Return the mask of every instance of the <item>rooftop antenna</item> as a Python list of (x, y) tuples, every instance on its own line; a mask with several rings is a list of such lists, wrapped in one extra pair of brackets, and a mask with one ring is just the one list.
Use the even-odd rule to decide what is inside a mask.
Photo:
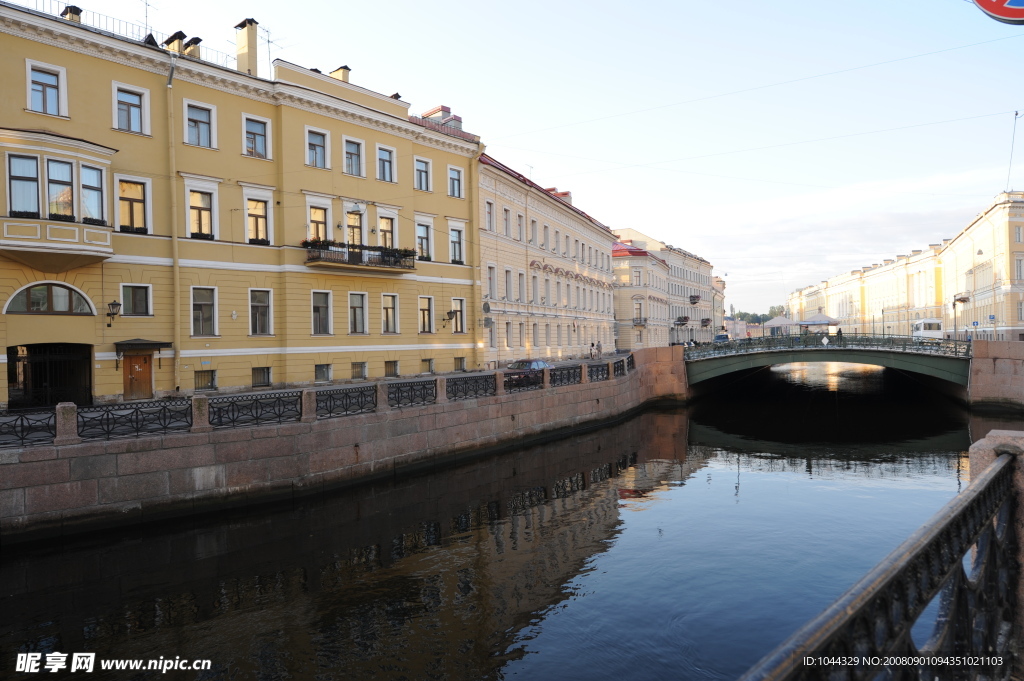
[(1015, 133), (1017, 121), (1024, 114), (1020, 114), (1018, 111), (1014, 111), (1013, 128), (1011, 139), (1010, 152), (1006, 185), (1006, 191), (1010, 192), (1010, 180), (1011, 176), (1013, 155), (1015, 139)]
[(273, 74), (271, 52), (271, 45), (278, 47), (279, 49), (283, 49), (283, 47), (275, 41), (271, 40), (269, 28), (268, 29), (261, 25), (258, 27), (264, 34), (267, 46), (268, 70), (269, 78), (273, 81)]
[(533, 166), (528, 164), (525, 164), (530, 170), (529, 178), (532, 182), (532, 176)]
[(148, 11), (151, 5), (151, 3), (147, 0), (139, 0), (144, 6), (144, 15), (145, 33), (148, 34), (150, 33), (150, 29), (148, 19)]

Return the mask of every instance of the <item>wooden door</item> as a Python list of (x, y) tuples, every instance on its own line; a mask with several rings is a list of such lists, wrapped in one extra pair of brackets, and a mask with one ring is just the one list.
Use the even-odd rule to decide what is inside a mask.
[(123, 359), (124, 383), (124, 401), (134, 400), (152, 399), (152, 357), (148, 355), (125, 355)]

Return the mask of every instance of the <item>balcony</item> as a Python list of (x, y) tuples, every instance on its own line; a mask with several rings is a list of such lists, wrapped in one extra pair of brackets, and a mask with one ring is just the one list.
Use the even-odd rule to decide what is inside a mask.
[(646, 327), (647, 325), (647, 317), (633, 317), (633, 326), (637, 326)]
[(38, 217), (7, 217), (2, 219), (3, 230), (0, 234), (0, 255), (43, 272), (58, 273), (100, 262), (113, 256), (111, 227), (104, 224), (93, 224), (65, 220), (62, 216), (53, 219)]
[(416, 257), (414, 252), (410, 250), (350, 244), (340, 244), (316, 240), (318, 241), (304, 241), (302, 245), (307, 248), (306, 266), (327, 267), (368, 271), (402, 273), (415, 270)]

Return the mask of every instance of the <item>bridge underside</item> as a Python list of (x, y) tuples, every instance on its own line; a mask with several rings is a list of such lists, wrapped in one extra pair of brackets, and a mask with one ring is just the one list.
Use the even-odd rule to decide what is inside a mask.
[(737, 354), (692, 361), (686, 363), (687, 378), (690, 385), (712, 378), (741, 370), (795, 362), (842, 362), (877, 365), (940, 378), (967, 387), (970, 371), (970, 359), (964, 358), (895, 352), (838, 348), (831, 349), (799, 349)]

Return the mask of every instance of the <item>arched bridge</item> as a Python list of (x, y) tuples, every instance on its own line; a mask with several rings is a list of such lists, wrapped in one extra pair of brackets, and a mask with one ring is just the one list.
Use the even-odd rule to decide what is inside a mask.
[(932, 376), (966, 386), (970, 382), (971, 342), (892, 336), (854, 335), (832, 336), (809, 334), (797, 336), (783, 336), (742, 339), (711, 345), (685, 348), (684, 356), (688, 381), (690, 385), (718, 376), (746, 369), (795, 362), (845, 362), (878, 365)]

